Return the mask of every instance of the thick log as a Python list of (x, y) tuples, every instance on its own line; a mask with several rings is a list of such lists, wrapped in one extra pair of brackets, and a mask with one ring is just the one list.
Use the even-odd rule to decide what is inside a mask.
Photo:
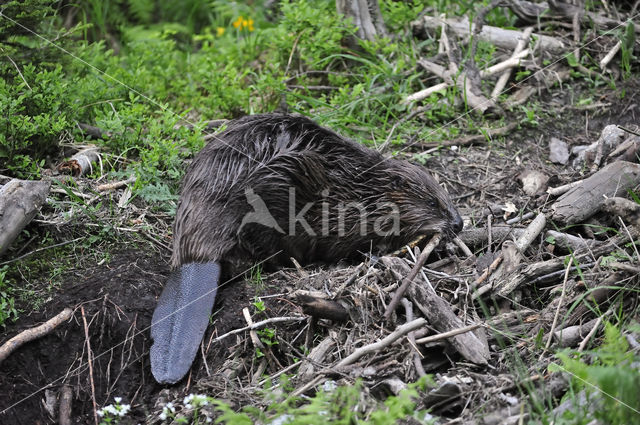
[(553, 212), (552, 219), (567, 224), (574, 224), (583, 222), (597, 212), (602, 206), (606, 198), (618, 196), (625, 196), (628, 190), (640, 184), (640, 165), (623, 161), (616, 161), (603, 168), (586, 179), (579, 185), (571, 189), (557, 200), (551, 208)]
[[(418, 30), (423, 29), (430, 32), (439, 30), (444, 22), (458, 37), (464, 38), (471, 35), (474, 31), (474, 26), (470, 25), (467, 18), (455, 19), (444, 19), (436, 17), (424, 16), (422, 18), (412, 23), (412, 27)], [(481, 32), (478, 36), (481, 41), (486, 41), (502, 49), (513, 51), (524, 34), (520, 31), (510, 30), (484, 25)], [(535, 33), (531, 35), (536, 41), (535, 47), (547, 51), (553, 54), (559, 54), (568, 50), (568, 47), (561, 40), (551, 37)]]
[(0, 188), (0, 256), (4, 253), (13, 241), (27, 224), (31, 221), (44, 202), (50, 190), (50, 182), (46, 181), (27, 181), (14, 179)]

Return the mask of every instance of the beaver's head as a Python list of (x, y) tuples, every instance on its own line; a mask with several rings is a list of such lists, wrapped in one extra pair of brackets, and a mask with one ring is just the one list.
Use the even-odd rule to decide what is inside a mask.
[(431, 234), (439, 232), (448, 237), (453, 237), (463, 229), (463, 222), (461, 217), (448, 194), (436, 181), (426, 169), (406, 161), (394, 160), (389, 160), (390, 182), (390, 189), (387, 194), (391, 201), (396, 204), (400, 212), (401, 224), (400, 231), (404, 234)]

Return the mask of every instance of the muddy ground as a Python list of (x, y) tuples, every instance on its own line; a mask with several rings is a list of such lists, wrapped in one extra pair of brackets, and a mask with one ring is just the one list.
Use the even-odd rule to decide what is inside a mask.
[[(110, 249), (111, 259), (103, 263), (87, 261), (75, 270), (66, 271), (62, 287), (35, 312), (30, 312), (27, 302), (17, 306), (23, 312), (16, 324), (8, 324), (2, 335), (0, 344), (23, 330), (43, 322), (69, 306), (75, 309), (73, 319), (46, 336), (21, 347), (0, 365), (0, 424), (39, 424), (56, 423), (57, 394), (64, 384), (70, 386), (73, 394), (72, 416), (77, 424), (93, 424), (92, 375), (97, 408), (112, 403), (115, 396), (132, 405), (132, 413), (124, 423), (152, 423), (165, 402), (197, 391), (228, 399), (236, 407), (252, 402), (237, 383), (254, 374), (259, 361), (253, 359), (254, 349), (245, 333), (210, 344), (212, 337), (246, 325), (241, 309), (248, 307), (254, 313), (254, 296), (266, 296), (264, 317), (302, 315), (300, 308), (286, 298), (288, 292), (309, 283), (309, 275), (319, 282), (338, 284), (349, 277), (353, 266), (309, 267), (303, 272), (291, 269), (264, 276), (262, 288), (246, 279), (235, 279), (219, 291), (212, 323), (204, 339), (203, 354), (199, 353), (188, 379), (168, 389), (154, 382), (149, 369), (149, 324), (156, 302), (169, 271), (167, 250), (148, 244), (125, 245)], [(540, 110), (544, 112), (537, 127), (524, 124), (506, 137), (489, 145), (483, 143), (456, 151), (445, 150), (426, 162), (453, 196), (463, 215), (479, 226), (483, 225), (483, 210), (489, 205), (510, 202), (528, 211), (545, 205), (545, 197), (527, 197), (515, 177), (525, 168), (541, 170), (551, 177), (550, 185), (555, 186), (580, 178), (580, 170), (552, 164), (547, 160), (549, 137), (558, 137), (573, 146), (596, 141), (605, 125), (613, 124), (631, 126), (640, 124), (640, 83), (632, 79), (614, 91), (602, 90), (593, 97), (606, 106), (591, 110), (568, 107), (576, 95), (578, 84), (542, 95)], [(509, 371), (500, 350), (492, 352), (491, 367), (483, 369), (468, 365), (443, 345), (429, 348), (431, 359), (427, 372), (444, 373), (462, 370), (495, 378), (494, 382), (485, 381), (487, 385), (498, 385), (499, 378)], [(280, 340), (299, 345), (304, 338), (304, 322), (275, 326)], [(470, 404), (458, 403), (445, 406), (439, 413), (452, 418), (464, 412), (468, 416), (476, 412), (482, 397), (470, 397)], [(242, 366), (236, 368), (237, 380), (229, 378), (227, 360), (240, 352), (247, 356)], [(293, 348), (281, 345), (272, 351), (281, 367), (290, 363)], [(549, 298), (525, 296), (520, 302), (534, 311), (542, 309)], [(326, 335), (334, 325), (322, 322), (317, 329), (318, 335)], [(93, 355), (91, 372), (87, 363), (87, 340)], [(269, 361), (265, 374), (278, 372), (277, 367)], [(39, 224), (34, 222), (29, 229), (37, 234)], [(433, 261), (449, 253), (434, 254)], [(51, 267), (55, 267), (57, 259), (51, 258)], [(463, 268), (462, 260), (452, 264)], [(59, 233), (58, 238), (62, 242), (66, 237)], [(161, 240), (167, 235), (155, 235)]]

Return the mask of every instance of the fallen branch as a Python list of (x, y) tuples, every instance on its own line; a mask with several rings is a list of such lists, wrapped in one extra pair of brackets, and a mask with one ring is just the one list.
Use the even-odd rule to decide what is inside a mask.
[(337, 368), (345, 366), (353, 363), (363, 356), (370, 353), (376, 352), (390, 345), (398, 339), (407, 334), (428, 324), (425, 318), (419, 318), (399, 326), (396, 330), (381, 340), (371, 344), (358, 348), (351, 354), (339, 362), (335, 367)]
[[(509, 68), (500, 76), (495, 85), (490, 97), (495, 100), (501, 94), (505, 87), (511, 76), (511, 69)], [(510, 59), (512, 59), (522, 52), (528, 43), (534, 27), (527, 27), (523, 33), (516, 46)]]
[[(422, 29), (428, 32), (432, 32), (438, 30), (443, 23), (460, 38), (470, 37), (475, 31), (475, 24), (470, 25), (468, 18), (465, 17), (457, 19), (443, 19), (438, 17), (424, 16), (422, 18), (412, 23), (412, 27), (418, 30)], [(507, 50), (512, 50), (517, 46), (518, 42), (523, 36), (523, 32), (499, 28), (491, 26), (483, 25), (482, 30), (478, 35), (480, 41), (485, 41), (502, 49)], [(567, 50), (567, 46), (560, 40), (556, 38), (539, 34), (532, 34), (532, 37), (536, 40), (534, 50), (541, 49), (555, 55), (561, 54)]]
[(414, 341), (418, 344), (425, 344), (435, 342), (440, 340), (445, 339), (458, 335), (470, 332), (483, 326), (482, 324), (475, 324), (445, 332), (439, 334), (426, 337)]
[(31, 341), (42, 337), (52, 332), (59, 325), (71, 318), (73, 311), (71, 308), (67, 308), (41, 325), (26, 330), (15, 336), (5, 343), (0, 348), (0, 363), (6, 359), (10, 354), (24, 344)]

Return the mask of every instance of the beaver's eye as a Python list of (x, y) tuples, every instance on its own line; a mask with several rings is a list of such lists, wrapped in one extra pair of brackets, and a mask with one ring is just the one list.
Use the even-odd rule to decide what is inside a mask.
[(438, 204), (437, 204), (436, 200), (432, 199), (427, 199), (427, 205), (431, 208), (437, 208)]

